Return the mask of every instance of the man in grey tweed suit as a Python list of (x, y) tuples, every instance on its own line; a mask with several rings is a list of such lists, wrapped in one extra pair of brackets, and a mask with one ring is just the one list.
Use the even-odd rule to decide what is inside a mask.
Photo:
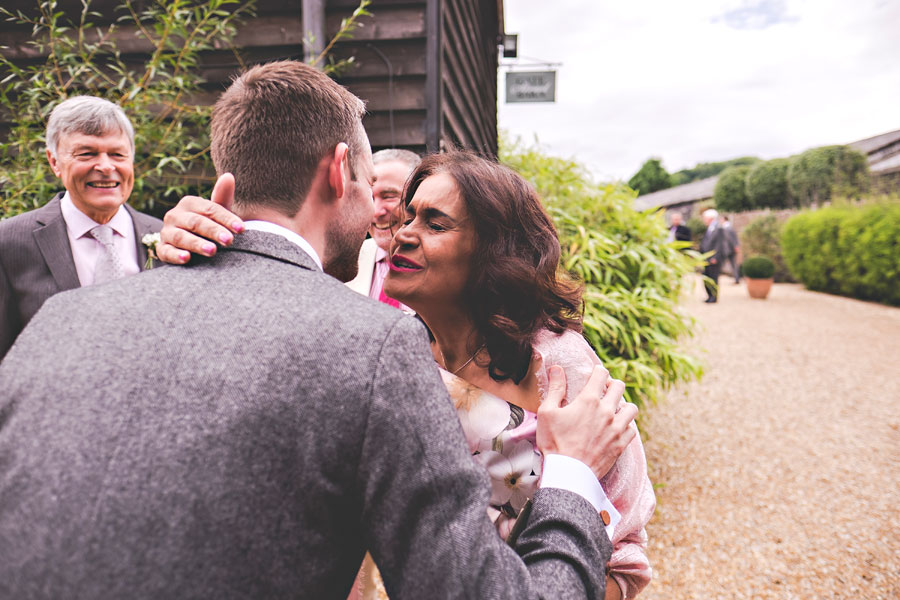
[[(380, 567), (390, 598), (604, 598), (605, 565), (612, 549), (601, 518), (589, 499), (560, 487), (540, 489), (514, 549), (500, 540), (486, 514), (489, 495), (486, 474), (472, 461), (419, 321), (353, 292), (339, 282), (353, 277), (360, 243), (372, 217), (371, 156), (361, 124), (362, 102), (320, 73), (300, 63), (281, 62), (253, 68), (236, 80), (217, 103), (212, 124), (212, 155), (225, 187), (234, 185), (234, 209), (249, 230), (213, 258), (53, 296), (23, 332), (0, 367), (0, 598), (345, 598), (366, 548)], [(600, 376), (572, 405), (543, 407), (539, 443), (547, 454), (568, 454), (602, 476), (627, 442), (634, 406), (614, 410), (624, 388), (616, 381), (601, 398)]]

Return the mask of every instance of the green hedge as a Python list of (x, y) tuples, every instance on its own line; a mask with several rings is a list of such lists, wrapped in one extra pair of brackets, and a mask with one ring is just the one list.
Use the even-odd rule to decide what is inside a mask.
[(866, 155), (847, 146), (825, 146), (811, 149), (791, 158), (787, 178), (790, 194), (799, 206), (819, 205), (830, 200), (833, 196), (857, 199), (868, 186), (868, 169)]
[(500, 137), (500, 160), (519, 172), (535, 185), (558, 229), (562, 248), (562, 266), (585, 284), (584, 335), (612, 375), (627, 383), (626, 398), (639, 404), (654, 401), (661, 390), (677, 382), (698, 379), (702, 373), (701, 362), (684, 344), (696, 332), (696, 322), (685, 313), (680, 301), (691, 285), (690, 275), (704, 263), (697, 253), (686, 249), (687, 242), (666, 242), (667, 232), (662, 212), (640, 212), (633, 209), (635, 193), (623, 184), (596, 184), (581, 165), (573, 161), (547, 155), (542, 149)]
[(790, 197), (787, 176), (790, 163), (789, 159), (779, 158), (760, 163), (752, 167), (746, 176), (746, 192), (750, 207), (758, 208), (786, 208), (790, 206)]
[(714, 197), (716, 209), (723, 212), (740, 212), (752, 209), (747, 193), (746, 179), (751, 167), (747, 166), (737, 166), (726, 169), (719, 177), (714, 190)]
[(900, 305), (900, 201), (887, 201), (863, 206), (838, 206), (797, 214), (784, 225), (782, 236), (782, 249), (788, 266), (792, 273), (810, 289), (896, 305)]
[(796, 281), (792, 276), (784, 260), (781, 244), (782, 224), (774, 214), (769, 214), (757, 218), (750, 222), (740, 233), (741, 246), (744, 256), (761, 255), (770, 258), (775, 265), (774, 282), (792, 282)]

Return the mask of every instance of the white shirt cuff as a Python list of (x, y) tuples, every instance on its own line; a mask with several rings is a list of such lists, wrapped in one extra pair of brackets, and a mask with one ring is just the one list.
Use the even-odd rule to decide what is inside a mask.
[(578, 494), (590, 502), (601, 515), (605, 512), (609, 519), (606, 528), (607, 535), (612, 540), (615, 527), (621, 519), (621, 516), (609, 499), (592, 470), (583, 462), (568, 456), (556, 454), (549, 454), (544, 456), (540, 487), (562, 489)]

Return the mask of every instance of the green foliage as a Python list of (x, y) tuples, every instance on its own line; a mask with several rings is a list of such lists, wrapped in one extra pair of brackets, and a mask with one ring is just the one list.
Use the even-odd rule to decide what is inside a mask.
[[(33, 209), (49, 200), (62, 187), (47, 165), (44, 135), (47, 117), (54, 106), (71, 95), (99, 95), (121, 105), (135, 127), (135, 180), (131, 203), (139, 209), (151, 211), (165, 197), (176, 198), (214, 180), (208, 148), (208, 120), (211, 108), (191, 102), (202, 81), (195, 70), (202, 52), (231, 45), (238, 19), (251, 12), (249, 3), (236, 0), (210, 0), (200, 3), (181, 0), (137, 4), (127, 0), (118, 6), (118, 22), (101, 28), (92, 22), (101, 16), (85, 1), (76, 21), (70, 21), (53, 0), (38, 2), (33, 12), (0, 10), (9, 22), (31, 26), (33, 37), (30, 43), (36, 55), (48, 55), (48, 59), (19, 66), (0, 55), (0, 107), (16, 116), (9, 136), (0, 145), (0, 218)], [(150, 57), (138, 69), (123, 56), (116, 41), (125, 35), (141, 37), (151, 43)]]
[(843, 205), (804, 212), (794, 216), (785, 224), (782, 236), (782, 245), (786, 261), (792, 273), (810, 289), (892, 304), (900, 306), (900, 202), (895, 200), (874, 203), (861, 206)]
[(868, 167), (865, 155), (847, 146), (826, 146), (811, 149), (791, 158), (787, 176), (790, 193), (799, 206), (819, 205), (830, 200), (834, 196), (857, 198), (866, 190), (868, 181)]
[(783, 257), (780, 243), (782, 224), (775, 215), (770, 214), (757, 218), (747, 225), (741, 232), (741, 247), (744, 254), (748, 256), (753, 255), (762, 255), (771, 259), (775, 266), (773, 279), (777, 282), (790, 282), (794, 281)]
[(680, 170), (672, 175), (673, 179), (673, 185), (680, 185), (694, 181), (714, 176), (719, 174), (729, 167), (740, 166), (751, 166), (761, 161), (755, 157), (741, 157), (726, 161), (707, 163), (701, 163), (691, 169)]
[(746, 178), (751, 166), (737, 166), (726, 169), (719, 177), (714, 190), (714, 199), (717, 210), (724, 212), (740, 212), (750, 209), (746, 188)]
[(687, 221), (686, 226), (690, 229), (692, 240), (697, 241), (701, 240), (707, 228), (706, 224), (700, 216), (694, 215)]
[(660, 159), (656, 158), (651, 158), (646, 161), (635, 175), (628, 181), (628, 185), (640, 195), (648, 194), (659, 190), (666, 189), (672, 186), (672, 178), (662, 165)]
[(751, 167), (746, 177), (746, 190), (749, 206), (756, 208), (788, 208), (791, 204), (787, 176), (790, 163), (789, 159), (779, 158), (759, 163)]
[(744, 260), (741, 266), (741, 271), (744, 276), (751, 279), (766, 279), (773, 278), (775, 266), (772, 260), (764, 256), (752, 256)]
[[(244, 64), (232, 43), (240, 19), (253, 14), (253, 0), (180, 0), (145, 2), (122, 0), (116, 8), (118, 19), (110, 26), (95, 26), (100, 14), (90, 9), (90, 0), (83, 0), (81, 12), (73, 22), (54, 0), (36, 2), (34, 10), (12, 12), (0, 6), (0, 16), (19, 26), (30, 26), (32, 33), (31, 49), (39, 56), (48, 55), (47, 60), (19, 65), (0, 55), (0, 112), (14, 115), (15, 121), (7, 138), (0, 142), (0, 219), (39, 207), (53, 197), (62, 187), (46, 163), (44, 134), (49, 113), (62, 99), (81, 94), (100, 96), (120, 104), (135, 128), (134, 188), (129, 203), (141, 210), (159, 214), (185, 194), (208, 195), (216, 178), (209, 151), (209, 123), (212, 107), (196, 102), (203, 82), (198, 69), (201, 56), (211, 50), (231, 49), (238, 65)], [(313, 62), (330, 74), (352, 65), (352, 59), (332, 62), (329, 53), (337, 41), (351, 37), (371, 0), (360, 0), (359, 6), (343, 21), (336, 35)], [(125, 36), (134, 36), (149, 41), (149, 58), (138, 65), (124, 56), (117, 44)]]
[(585, 303), (584, 334), (610, 373), (628, 384), (627, 397), (634, 402), (655, 401), (660, 389), (677, 382), (701, 377), (702, 368), (697, 359), (684, 351), (679, 343), (692, 334), (695, 324), (679, 308), (679, 300), (687, 283), (686, 275), (695, 271), (703, 262), (695, 251), (683, 251), (687, 243), (666, 243), (667, 232), (662, 213), (638, 212), (633, 209), (634, 193), (620, 184), (601, 185), (594, 183), (581, 165), (572, 161), (546, 155), (541, 149), (501, 139), (500, 159), (532, 182), (542, 197), (560, 233), (564, 268), (585, 283)]

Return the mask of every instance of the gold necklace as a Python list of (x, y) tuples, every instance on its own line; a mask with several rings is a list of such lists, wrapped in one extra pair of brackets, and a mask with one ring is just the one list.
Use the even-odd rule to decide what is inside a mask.
[[(469, 364), (473, 361), (475, 357), (487, 344), (482, 344), (462, 365), (455, 370), (451, 372), (454, 375), (456, 375)], [(444, 369), (450, 371), (447, 367), (447, 363), (442, 351), (439, 349), (444, 365)]]

